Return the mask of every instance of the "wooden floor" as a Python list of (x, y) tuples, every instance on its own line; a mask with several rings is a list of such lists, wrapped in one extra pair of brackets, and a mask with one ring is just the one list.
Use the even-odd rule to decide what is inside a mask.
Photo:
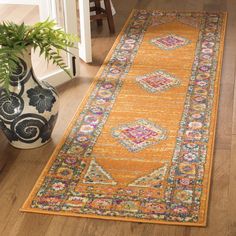
[[(90, 219), (40, 215), (28, 213), (20, 213), (19, 209), (29, 193), (46, 163), (56, 144), (60, 139), (71, 118), (108, 51), (113, 43), (115, 36), (109, 36), (106, 23), (101, 29), (96, 29), (96, 24), (92, 24), (93, 34), (93, 52), (94, 62), (90, 65), (80, 63), (81, 77), (72, 81), (58, 88), (61, 96), (60, 116), (53, 135), (53, 142), (39, 149), (23, 151), (10, 147), (0, 132), (0, 163), (5, 165), (0, 174), (0, 236), (12, 235), (25, 236), (35, 236), (40, 235), (55, 236), (60, 235), (75, 236), (236, 236), (236, 94), (235, 78), (236, 66), (236, 0), (230, 0), (125, 0), (112, 0), (118, 13), (115, 18), (116, 29), (118, 34), (132, 8), (167, 9), (175, 10), (214, 11), (218, 10), (227, 11), (229, 15), (224, 58), (218, 123), (215, 148), (213, 172), (209, 207), (208, 224), (207, 228), (193, 227), (171, 226), (99, 220)], [(31, 12), (25, 12), (28, 18)]]

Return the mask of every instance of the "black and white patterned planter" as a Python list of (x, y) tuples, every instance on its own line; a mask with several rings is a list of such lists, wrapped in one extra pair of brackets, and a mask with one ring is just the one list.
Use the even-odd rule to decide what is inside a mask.
[(0, 90), (0, 127), (3, 131), (10, 142), (11, 145), (17, 148), (26, 149), (34, 148), (42, 146), (50, 140), (51, 134), (57, 119), (59, 106), (58, 96), (54, 88), (45, 82), (39, 80), (35, 77), (31, 62), (31, 47), (23, 54), (25, 55), (19, 57), (20, 59), (17, 69), (11, 77), (10, 88), (10, 97)]

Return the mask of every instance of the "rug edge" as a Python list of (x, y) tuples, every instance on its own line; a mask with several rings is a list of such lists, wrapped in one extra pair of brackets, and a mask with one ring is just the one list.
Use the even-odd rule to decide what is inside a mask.
[(210, 191), (212, 182), (213, 168), (213, 164), (215, 148), (216, 133), (217, 129), (218, 113), (219, 109), (220, 91), (221, 85), (222, 73), (223, 61), (225, 44), (226, 32), (227, 26), (228, 14), (226, 11), (222, 11), (223, 16), (222, 31), (221, 29), (222, 40), (219, 42), (221, 43), (218, 58), (219, 61), (217, 66), (216, 77), (217, 90), (216, 93), (216, 98), (213, 111), (215, 115), (212, 127), (213, 133), (212, 140), (212, 144), (210, 154), (210, 168), (208, 178), (208, 183), (206, 196), (205, 211), (203, 219), (203, 223), (207, 226), (208, 221), (209, 203), (211, 195)]
[(124, 222), (143, 223), (155, 224), (166, 225), (179, 226), (198, 227), (204, 227), (208, 226), (203, 222), (204, 223), (198, 223), (178, 222), (172, 222), (156, 220), (151, 220), (139, 219), (127, 217), (128, 218), (124, 217), (104, 216), (89, 215), (73, 213), (64, 212), (60, 212), (44, 211), (30, 208), (26, 209), (20, 208), (19, 210), (22, 214), (26, 213), (30, 213), (46, 215), (53, 216), (62, 216), (73, 217), (82, 218), (93, 219), (108, 220)]

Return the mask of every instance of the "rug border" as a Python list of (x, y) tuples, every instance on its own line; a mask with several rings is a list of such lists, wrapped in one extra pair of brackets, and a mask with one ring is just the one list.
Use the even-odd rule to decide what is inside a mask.
[(209, 208), (209, 201), (211, 196), (210, 193), (213, 171), (213, 163), (215, 148), (216, 133), (217, 129), (217, 124), (219, 109), (220, 92), (222, 73), (223, 61), (225, 44), (226, 32), (227, 26), (228, 14), (226, 11), (222, 11), (223, 16), (224, 15), (221, 32), (222, 40), (220, 43), (220, 45), (218, 57), (218, 62), (216, 74), (216, 82), (215, 93), (217, 96), (215, 99), (214, 107), (211, 112), (215, 114), (212, 127), (213, 131), (212, 144), (210, 152), (210, 162), (209, 169), (208, 182), (206, 198), (205, 211), (204, 217), (203, 226), (207, 227), (207, 223)]
[[(170, 222), (158, 220), (154, 220), (138, 219), (130, 217), (122, 217), (102, 216), (90, 215), (66, 212), (53, 212), (51, 211), (34, 209), (29, 207), (30, 203), (41, 185), (47, 173), (65, 141), (77, 119), (79, 113), (83, 107), (84, 103), (86, 102), (94, 88), (98, 80), (100, 75), (104, 69), (112, 54), (119, 41), (132, 17), (137, 10), (144, 10), (142, 9), (133, 9), (113, 44), (103, 63), (97, 73), (93, 81), (86, 92), (84, 97), (78, 107), (72, 119), (69, 124), (66, 128), (64, 133), (60, 141), (56, 146), (54, 150), (33, 187), (21, 208), (18, 210), (23, 213), (26, 212), (49, 215), (60, 216), (65, 216), (83, 218), (88, 218), (106, 220), (122, 221), (129, 222), (150, 223), (166, 225), (192, 226), (197, 227), (207, 227), (207, 222), (208, 210), (210, 195), (211, 181), (213, 165), (215, 141), (218, 113), (219, 102), (220, 94), (220, 84), (222, 71), (223, 61), (223, 57), (225, 42), (227, 23), (228, 13), (225, 11), (213, 11), (215, 12), (223, 14), (223, 19), (221, 33), (222, 38), (220, 42), (220, 45), (218, 57), (218, 62), (215, 81), (216, 81), (215, 91), (216, 97), (212, 111), (215, 115), (213, 118), (212, 125), (213, 133), (211, 142), (212, 142), (210, 153), (208, 183), (206, 196), (205, 213), (203, 217), (203, 223), (174, 222)], [(164, 10), (154, 9), (158, 11), (173, 12), (186, 12), (203, 13), (208, 11), (198, 11)], [(153, 9), (147, 9), (147, 11), (151, 11)]]

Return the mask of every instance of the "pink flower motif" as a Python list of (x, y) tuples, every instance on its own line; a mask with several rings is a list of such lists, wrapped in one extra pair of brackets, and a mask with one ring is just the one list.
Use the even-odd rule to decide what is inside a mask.
[(198, 129), (202, 128), (203, 124), (200, 122), (190, 122), (188, 125), (190, 128), (196, 130), (194, 129)]
[(129, 39), (125, 40), (125, 43), (135, 43), (135, 40), (133, 39)]
[(203, 42), (203, 47), (206, 48), (210, 48), (214, 47), (215, 43), (214, 45), (214, 42), (210, 42), (207, 41)]
[(123, 56), (120, 56), (116, 58), (120, 61), (127, 61), (127, 57)]
[(134, 48), (134, 44), (127, 43), (123, 45), (122, 48), (123, 49), (130, 50)]
[(186, 132), (186, 136), (187, 138), (192, 140), (192, 139), (196, 140), (200, 140), (202, 136), (200, 132), (193, 130), (187, 130)]
[(197, 119), (201, 118), (203, 116), (199, 113), (196, 113), (192, 115), (192, 118)]
[(184, 159), (187, 161), (191, 161), (190, 162), (196, 159), (196, 154), (190, 153), (184, 155)]
[(211, 56), (207, 54), (203, 55), (202, 54), (201, 59), (211, 59)]
[(101, 209), (105, 209), (110, 207), (111, 205), (111, 200), (109, 199), (96, 199), (91, 203), (92, 205), (92, 207)]
[(68, 164), (75, 164), (77, 160), (75, 157), (68, 156), (67, 158), (66, 156), (65, 162)]
[(113, 84), (109, 83), (106, 83), (102, 85), (102, 88), (106, 89), (110, 89), (114, 87)]
[(84, 142), (88, 141), (88, 137), (86, 136), (78, 136), (77, 139), (79, 142)]
[(173, 210), (175, 213), (180, 214), (187, 214), (188, 213), (188, 209), (186, 207), (182, 206), (176, 206)]
[(103, 108), (99, 107), (91, 107), (90, 109), (92, 113), (96, 114), (100, 114), (98, 115), (103, 114)]
[(206, 48), (202, 49), (202, 52), (205, 53), (209, 54), (213, 54), (213, 50), (208, 48)]
[(106, 103), (106, 102), (107, 101), (102, 98), (98, 98), (96, 101), (97, 106), (98, 105), (102, 105)]
[(52, 189), (56, 191), (59, 191), (64, 189), (65, 188), (65, 184), (62, 182), (56, 182), (58, 183), (54, 183), (52, 186)]
[(200, 86), (206, 86), (208, 84), (204, 81), (199, 81), (196, 83)]
[(97, 124), (99, 121), (96, 116), (92, 115), (87, 115), (85, 118), (85, 122), (92, 124)]
[(186, 186), (190, 184), (191, 182), (189, 178), (184, 178), (180, 179), (180, 182), (181, 184)]
[(120, 70), (116, 68), (111, 68), (110, 71), (112, 74), (119, 74), (120, 72)]
[(207, 66), (201, 66), (200, 69), (201, 71), (206, 72), (204, 71), (209, 71), (210, 68)]
[(143, 211), (146, 212), (154, 214), (159, 213), (164, 213), (166, 209), (166, 206), (164, 204), (160, 203), (146, 203), (144, 206), (144, 207)]
[(94, 128), (92, 125), (82, 125), (80, 129), (81, 132), (85, 133), (89, 133), (93, 132)]
[(201, 96), (195, 96), (194, 99), (195, 101), (200, 102), (204, 101), (205, 98)]

